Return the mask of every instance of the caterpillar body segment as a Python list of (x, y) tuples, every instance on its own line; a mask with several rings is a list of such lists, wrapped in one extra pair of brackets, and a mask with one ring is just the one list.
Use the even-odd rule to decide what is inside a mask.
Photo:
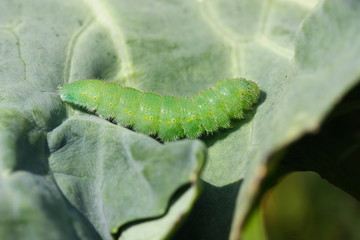
[(177, 98), (169, 96), (162, 96), (152, 93), (142, 92), (133, 88), (126, 87), (110, 82), (105, 82), (98, 80), (80, 80), (66, 85), (60, 88), (60, 96), (63, 101), (81, 106), (105, 119), (112, 119), (121, 126), (130, 126), (136, 131), (149, 135), (157, 135), (162, 141), (170, 141), (185, 137), (190, 138), (195, 138), (199, 136), (204, 132), (212, 132), (221, 127), (227, 129), (230, 125), (230, 119), (235, 118), (239, 119), (244, 118), (244, 110), (250, 109), (259, 99), (260, 92), (258, 86), (253, 82), (242, 78), (222, 80), (218, 82), (211, 88), (207, 89), (191, 98), (186, 97), (182, 98)]

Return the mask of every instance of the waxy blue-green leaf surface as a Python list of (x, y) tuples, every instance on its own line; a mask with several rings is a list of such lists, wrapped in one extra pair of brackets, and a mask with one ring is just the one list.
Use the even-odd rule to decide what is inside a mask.
[[(290, 0), (238, 0), (114, 1), (87, 0), (83, 1), (1, 0), (0, 5), (0, 229), (0, 238), (57, 239), (110, 239), (110, 233), (124, 228), (124, 235), (136, 239), (135, 229), (147, 229), (150, 224), (153, 235), (157, 228), (162, 229), (153, 238), (166, 236), (179, 226), (176, 220), (190, 210), (198, 191), (188, 199), (183, 198), (198, 185), (196, 181), (202, 157), (196, 155), (204, 149), (197, 141), (187, 141), (163, 146), (153, 140), (102, 120), (84, 115), (61, 102), (56, 87), (84, 78), (97, 78), (164, 95), (192, 96), (223, 78), (244, 77), (257, 82), (263, 92), (260, 102), (255, 110), (250, 112), (246, 120), (234, 122), (234, 128), (200, 138), (208, 145), (208, 159), (203, 174), (203, 192), (188, 221), (178, 234), (192, 228), (191, 239), (228, 239), (232, 227), (231, 239), (238, 239), (246, 216), (258, 192), (262, 178), (266, 176), (268, 155), (289, 144), (307, 132), (316, 130), (331, 109), (351, 87), (355, 85), (360, 76), (360, 2), (356, 0)], [(175, 192), (186, 183), (193, 183), (173, 205), (167, 206)], [(147, 170), (143, 173), (134, 159), (141, 159)], [(138, 223), (133, 221), (149, 219), (154, 221)], [(167, 149), (170, 155), (163, 154)]]
[[(165, 213), (169, 201), (177, 189), (189, 183), (195, 184), (205, 157), (202, 143), (186, 140), (163, 145), (152, 139), (144, 140), (144, 136), (136, 134), (132, 132), (94, 117), (84, 118), (67, 119), (68, 120), (50, 134), (48, 138), (51, 155), (49, 159), (50, 168), (60, 189), (70, 202), (86, 216), (104, 239), (110, 239), (109, 230), (113, 233), (117, 233), (118, 227), (135, 220), (139, 220), (152, 217), (159, 217)], [(191, 192), (198, 191), (193, 188), (188, 195), (192, 196)]]

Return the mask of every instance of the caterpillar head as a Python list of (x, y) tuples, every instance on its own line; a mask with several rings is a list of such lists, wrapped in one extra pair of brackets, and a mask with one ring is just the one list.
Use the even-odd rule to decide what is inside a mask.
[(87, 106), (88, 109), (91, 110), (95, 109), (99, 104), (101, 94), (102, 86), (101, 82), (97, 81), (85, 80), (80, 80), (59, 88), (60, 97), (63, 101), (74, 104), (78, 105)]

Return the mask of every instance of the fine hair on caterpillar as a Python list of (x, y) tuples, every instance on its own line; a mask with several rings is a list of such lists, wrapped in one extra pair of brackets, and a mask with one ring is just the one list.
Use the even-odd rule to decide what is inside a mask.
[(131, 126), (135, 131), (149, 135), (156, 135), (163, 141), (170, 141), (185, 137), (190, 138), (197, 138), (204, 132), (209, 133), (215, 131), (219, 128), (230, 128), (230, 119), (241, 119), (245, 117), (244, 111), (249, 109), (259, 100), (260, 90), (255, 82), (241, 78), (234, 79), (227, 79), (218, 81), (213, 87), (205, 90), (191, 98), (187, 97), (179, 98), (168, 96), (162, 96), (152, 93), (146, 92), (142, 92), (136, 89), (122, 86), (112, 82), (106, 82), (93, 79), (81, 80), (73, 82), (64, 86), (59, 89), (61, 99), (65, 102), (81, 106), (105, 119), (112, 119), (116, 123), (123, 126)]

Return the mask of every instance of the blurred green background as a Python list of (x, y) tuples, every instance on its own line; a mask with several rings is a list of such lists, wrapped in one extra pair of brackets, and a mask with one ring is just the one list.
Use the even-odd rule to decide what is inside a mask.
[(275, 187), (267, 192), (261, 203), (261, 207), (263, 211), (263, 219), (265, 223), (268, 239), (287, 239), (322, 239), (326, 240), (353, 239), (360, 239), (360, 203), (350, 195), (330, 184), (316, 173), (310, 172), (296, 172), (288, 175)]

